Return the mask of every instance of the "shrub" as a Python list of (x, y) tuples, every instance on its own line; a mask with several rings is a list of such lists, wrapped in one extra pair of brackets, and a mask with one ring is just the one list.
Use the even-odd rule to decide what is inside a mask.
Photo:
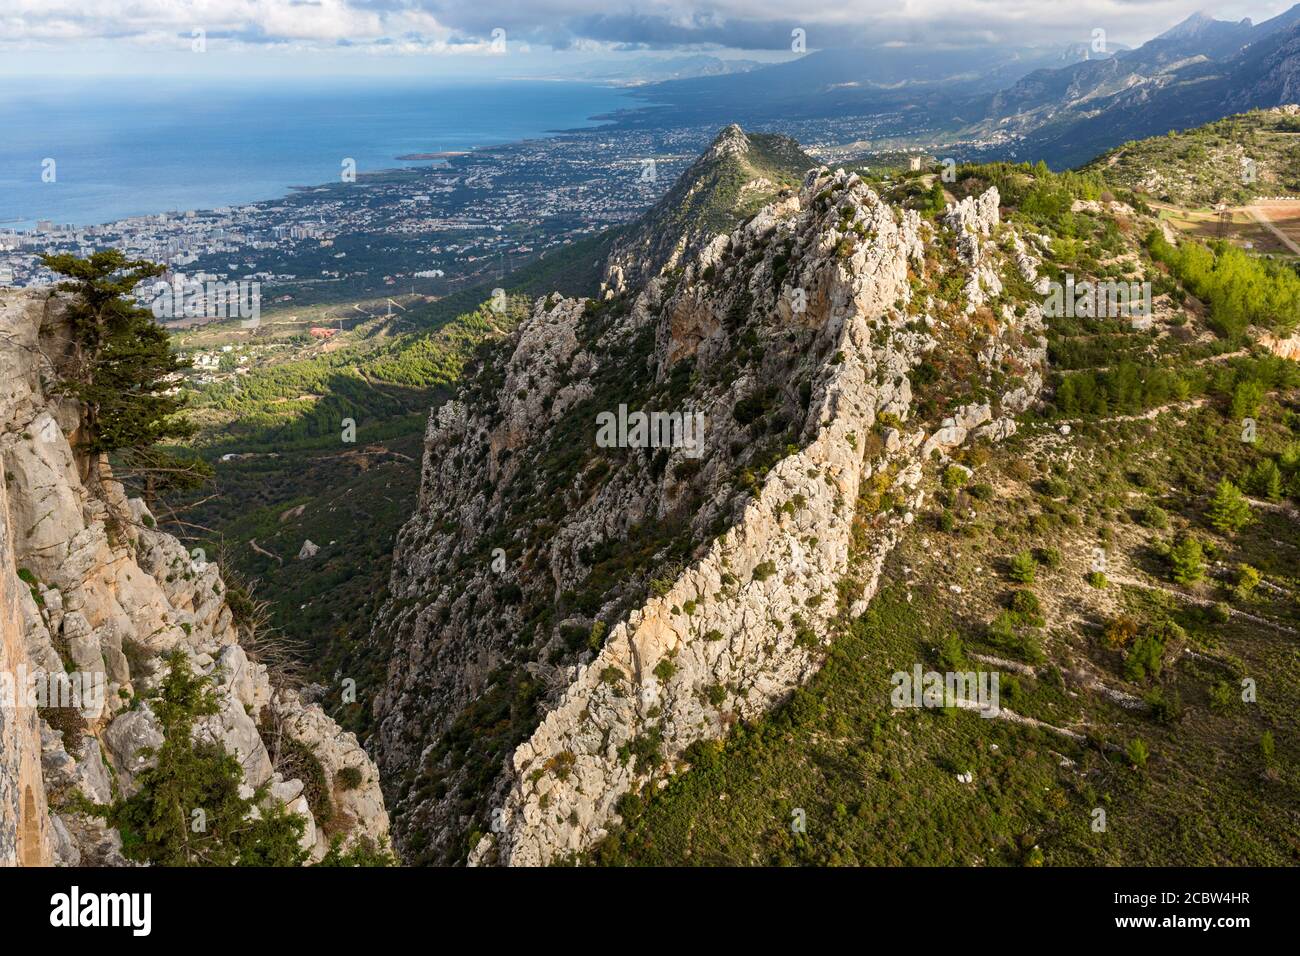
[(1128, 646), (1136, 636), (1138, 631), (1137, 622), (1127, 616), (1121, 615), (1108, 623), (1105, 632), (1106, 642), (1112, 649), (1120, 650)]
[(345, 791), (354, 790), (360, 787), (363, 781), (363, 775), (360, 768), (351, 766), (342, 768), (335, 774), (335, 782), (338, 789)]
[(1037, 564), (1031, 552), (1026, 550), (1018, 553), (1010, 559), (1008, 573), (1011, 580), (1023, 584), (1032, 584), (1034, 580)]
[(1273, 501), (1279, 501), (1282, 497), (1282, 474), (1276, 462), (1269, 457), (1258, 463), (1247, 476), (1245, 486), (1251, 494)]
[(943, 474), (942, 483), (944, 488), (950, 491), (955, 491), (961, 488), (964, 484), (966, 480), (968, 472), (960, 466), (953, 464), (947, 466)]
[(1048, 546), (1038, 549), (1035, 553), (1037, 561), (1043, 566), (1049, 569), (1056, 569), (1060, 567), (1062, 563), (1062, 556), (1058, 548)]
[(1014, 612), (1004, 610), (997, 615), (989, 627), (986, 638), (990, 644), (1032, 663), (1038, 663), (1044, 658), (1036, 631), (1026, 627)]
[(1124, 676), (1131, 681), (1138, 682), (1158, 677), (1162, 669), (1167, 650), (1170, 644), (1185, 639), (1185, 634), (1180, 626), (1169, 620), (1163, 620), (1150, 626), (1135, 639), (1124, 660)]
[(965, 669), (966, 661), (963, 644), (959, 635), (954, 631), (949, 631), (941, 640), (938, 650), (938, 658), (939, 666), (946, 671), (959, 671)]
[(1109, 585), (1105, 574), (1099, 571), (1093, 571), (1087, 574), (1086, 579), (1087, 583), (1091, 586), (1098, 589), (1104, 589)]
[(1159, 506), (1153, 503), (1148, 503), (1139, 514), (1139, 522), (1149, 528), (1156, 530), (1162, 530), (1168, 527), (1168, 517), (1166, 512)]
[(1267, 730), (1261, 735), (1260, 742), (1260, 750), (1266, 766), (1272, 766), (1275, 759), (1275, 742), (1272, 732)]
[(1167, 692), (1162, 687), (1154, 687), (1145, 697), (1145, 701), (1150, 708), (1153, 719), (1162, 724), (1175, 724), (1182, 718), (1182, 709), (1181, 700), (1176, 691), (1171, 690)]
[(1239, 563), (1236, 567), (1234, 574), (1233, 592), (1236, 597), (1243, 600), (1247, 599), (1251, 596), (1262, 580), (1260, 572), (1248, 564)]
[(1149, 758), (1149, 750), (1145, 742), (1140, 738), (1134, 738), (1128, 745), (1126, 749), (1126, 753), (1131, 764), (1136, 769), (1141, 769), (1145, 766)]
[(391, 851), (386, 837), (378, 845), (368, 837), (362, 837), (346, 850), (343, 849), (343, 836), (336, 836), (331, 840), (329, 850), (315, 866), (322, 867), (347, 867), (351, 868), (392, 867), (399, 865), (399, 861)]
[(1209, 691), (1209, 705), (1212, 712), (1222, 715), (1230, 711), (1236, 699), (1236, 689), (1230, 681), (1223, 680), (1216, 683)]
[(1028, 618), (1040, 618), (1042, 613), (1041, 603), (1034, 592), (1026, 589), (1018, 589), (1012, 593), (1009, 604), (1012, 610), (1021, 615)]

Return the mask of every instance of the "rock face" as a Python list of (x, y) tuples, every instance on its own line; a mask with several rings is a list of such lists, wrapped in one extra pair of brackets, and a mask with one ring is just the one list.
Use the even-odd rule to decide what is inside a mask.
[[(495, 852), (498, 861), (533, 866), (585, 849), (602, 836), (620, 798), (655, 766), (629, 757), (653, 746), (658, 760), (676, 761), (693, 741), (721, 737), (732, 721), (757, 716), (802, 683), (820, 658), (820, 638), (836, 605), (835, 586), (848, 569), (851, 527), (862, 478), (872, 472), (856, 439), (868, 435), (881, 411), (905, 417), (911, 395), (906, 373), (924, 348), (924, 336), (903, 330), (907, 315), (893, 305), (908, 298), (907, 265), (921, 251), (917, 219), (904, 216), (901, 222), (862, 185), (842, 177), (814, 176), (805, 184), (799, 206), (808, 210), (781, 223), (805, 250), (797, 281), (816, 298), (814, 353), (836, 357), (815, 370), (799, 451), (780, 460), (746, 503), (739, 520), (667, 589), (618, 623), (596, 659), (579, 668), (572, 683), (529, 740), (516, 749), (510, 764), (511, 784), (496, 823), (497, 836), (485, 836), (473, 859)], [(834, 255), (838, 238), (826, 232), (826, 216), (812, 201), (824, 188), (842, 187), (833, 212), (847, 211), (871, 230), (875, 239), (845, 260)], [(762, 249), (768, 237), (747, 237)], [(740, 255), (750, 252), (742, 237)]]
[[(123, 863), (118, 834), (99, 820), (68, 809), (76, 794), (101, 804), (131, 793), (163, 736), (145, 698), (165, 674), (162, 655), (177, 649), (211, 679), (222, 709), (196, 726), (196, 736), (220, 740), (244, 767), (246, 785), (303, 790), (302, 780), (282, 780), (264, 728), (284, 729), (316, 756), (330, 790), (314, 805), (334, 811), (328, 827), (318, 826), (305, 806), (312, 858), (324, 856), (332, 838), (382, 840), (389, 828), (374, 768), (351, 734), (345, 734), (315, 705), (304, 705), (292, 690), (274, 687), (265, 667), (249, 659), (239, 642), (240, 627), (225, 599), (225, 586), (217, 567), (158, 529), (142, 500), (128, 500), (104, 461), (93, 463), (75, 453), (78, 407), (47, 392), (67, 347), (63, 300), (49, 291), (0, 291), (0, 454), (5, 483), (0, 492), (0, 612), (5, 670), (74, 675), (84, 688), (100, 688), (100, 697), (82, 694), (79, 708), (58, 707), (0, 712), (0, 862), (50, 862), (87, 865)], [(343, 793), (333, 781), (343, 765), (362, 770), (362, 786)]]
[[(397, 844), (408, 862), (543, 864), (590, 849), (616, 820), (619, 799), (684, 765), (692, 742), (714, 739), (786, 698), (821, 664), (835, 614), (870, 601), (883, 558), (919, 503), (921, 468), (977, 433), (996, 439), (1015, 430), (1009, 417), (1039, 390), (1038, 307), (1008, 319), (980, 352), (980, 365), (1001, 370), (1012, 391), (944, 410), (932, 423), (913, 423), (910, 371), (936, 344), (943, 326), (914, 295), (934, 230), (911, 211), (892, 208), (853, 175), (814, 169), (799, 186), (634, 290), (601, 301), (539, 299), (532, 314), (429, 420), (419, 509), (399, 536), (389, 603), (375, 622), (395, 646), (373, 745), (395, 815)], [(951, 267), (990, 300), (1002, 260), (989, 237), (1000, 228), (995, 190), (949, 213), (963, 253)], [(663, 440), (654, 423), (638, 434), (633, 415), (660, 412), (664, 435), (672, 436), (671, 415), (702, 422), (698, 445)]]
[[(40, 723), (34, 708), (18, 706), (19, 700), (0, 700), (0, 866), (32, 866), (51, 865), (56, 837), (47, 811), (45, 789), (41, 773), (41, 744)], [(8, 497), (4, 485), (0, 482), (0, 674), (15, 675), (30, 668), (19, 609), (23, 586), (17, 575), (12, 556), (13, 527), (9, 519)]]

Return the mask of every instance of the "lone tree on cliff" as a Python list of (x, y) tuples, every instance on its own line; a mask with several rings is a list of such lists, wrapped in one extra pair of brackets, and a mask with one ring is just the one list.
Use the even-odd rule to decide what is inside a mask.
[(126, 474), (140, 478), (147, 501), (161, 491), (195, 487), (211, 476), (211, 468), (199, 460), (178, 457), (158, 447), (160, 443), (192, 436), (196, 428), (178, 414), (185, 407), (185, 399), (171, 390), (176, 374), (189, 364), (173, 352), (166, 330), (156, 323), (152, 314), (129, 297), (139, 283), (162, 274), (165, 267), (143, 260), (128, 260), (119, 250), (104, 250), (83, 258), (65, 254), (41, 256), (44, 264), (54, 272), (69, 277), (58, 289), (74, 294), (69, 310), (75, 349), (69, 365), (61, 371), (60, 391), (78, 399), (82, 406), (81, 448), (94, 458), (104, 452), (120, 456)]

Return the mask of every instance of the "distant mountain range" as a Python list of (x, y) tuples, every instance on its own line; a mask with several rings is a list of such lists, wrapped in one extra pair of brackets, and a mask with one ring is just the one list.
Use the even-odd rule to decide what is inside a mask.
[(1268, 108), (1300, 100), (1300, 4), (1279, 16), (1254, 26), (1248, 19), (1233, 24), (1197, 14), (1138, 48), (1102, 61), (1081, 62), (1061, 69), (1036, 71), (989, 98), (983, 120), (963, 132), (971, 138), (1007, 135), (993, 152), (1034, 160), (1041, 158), (1058, 167), (1075, 165), (1125, 141), (1191, 127), (1254, 108)]
[(1055, 49), (981, 47), (923, 50), (907, 46), (818, 51), (785, 63), (744, 72), (649, 84), (637, 92), (653, 105), (611, 117), (623, 126), (731, 122), (760, 127), (787, 122), (792, 115), (809, 118), (881, 115), (878, 136), (896, 143), (907, 136), (926, 140), (925, 145), (952, 144), (954, 154), (973, 159), (1043, 159), (1056, 168), (1078, 165), (1125, 141), (1208, 123), (1234, 113), (1300, 101), (1300, 9), (1300, 4), (1263, 23), (1221, 21), (1198, 13), (1133, 50), (1111, 46), (1105, 54), (1094, 53), (1086, 43)]
[[(970, 107), (975, 96), (992, 94), (1033, 71), (1065, 67), (1084, 60), (1090, 54), (1086, 43), (1055, 48), (987, 47), (921, 49), (913, 46), (819, 50), (793, 60), (753, 70), (648, 84), (640, 92), (652, 105), (618, 115), (620, 125), (637, 126), (714, 122), (771, 123), (797, 115), (811, 117), (866, 114), (924, 104), (937, 110), (961, 102)], [(958, 111), (952, 116), (972, 120), (978, 116)]]
[(767, 65), (759, 61), (746, 59), (728, 59), (706, 54), (660, 57), (647, 56), (628, 59), (612, 59), (595, 61), (577, 70), (566, 70), (565, 77), (571, 79), (576, 76), (584, 79), (605, 81), (621, 85), (635, 85), (698, 77), (729, 75), (759, 69)]

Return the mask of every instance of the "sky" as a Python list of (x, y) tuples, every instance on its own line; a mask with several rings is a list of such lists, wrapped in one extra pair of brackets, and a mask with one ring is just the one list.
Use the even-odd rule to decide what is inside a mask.
[(878, 45), (1055, 45), (1088, 41), (1101, 28), (1112, 43), (1136, 46), (1197, 11), (1233, 21), (1248, 16), (1258, 22), (1286, 10), (1294, 0), (1205, 4), (1205, 0), (669, 0), (193, 0), (0, 0), (0, 75), (19, 77), (96, 75), (291, 76), (421, 75), (478, 77), (563, 76), (593, 62), (621, 58), (708, 53), (726, 58), (773, 60), (792, 57), (793, 38), (801, 31), (805, 49)]

